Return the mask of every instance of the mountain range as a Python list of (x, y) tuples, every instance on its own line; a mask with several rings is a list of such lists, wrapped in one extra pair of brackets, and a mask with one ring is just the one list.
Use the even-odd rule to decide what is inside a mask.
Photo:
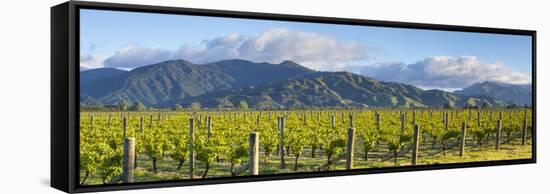
[(148, 106), (163, 108), (180, 104), (185, 107), (194, 102), (199, 102), (204, 108), (234, 108), (239, 101), (244, 100), (253, 108), (301, 108), (324, 107), (441, 107), (445, 105), (452, 106), (504, 106), (511, 103), (522, 104), (530, 104), (531, 93), (529, 87), (525, 85), (509, 85), (490, 82), (478, 83), (459, 91), (451, 92), (439, 90), (424, 90), (414, 86), (395, 82), (385, 82), (361, 75), (347, 72), (322, 72), (312, 70), (291, 61), (285, 61), (279, 64), (265, 63), (256, 63), (249, 61), (237, 59), (233, 59), (204, 64), (197, 64), (184, 60), (170, 60), (155, 64), (144, 66), (128, 71), (109, 68), (102, 68), (80, 72), (80, 102), (84, 105), (113, 105), (122, 100), (133, 102), (139, 101)]
[(476, 83), (459, 91), (455, 91), (456, 94), (471, 96), (487, 96), (502, 100), (508, 104), (515, 104), (532, 105), (532, 84), (518, 84), (518, 85), (495, 82), (484, 81), (486, 82)]

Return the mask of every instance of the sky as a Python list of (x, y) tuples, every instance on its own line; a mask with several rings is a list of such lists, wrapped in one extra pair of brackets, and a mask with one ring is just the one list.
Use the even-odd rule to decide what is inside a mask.
[(375, 78), (384, 81), (392, 81), (410, 84), (426, 89), (456, 90), (481, 81), (493, 81), (514, 84), (527, 84), (531, 82), (531, 37), (527, 36), (411, 29), (312, 23), (178, 15), (95, 10), (82, 9), (80, 15), (80, 69), (84, 70), (107, 67), (129, 70), (138, 67), (173, 59), (183, 59), (200, 64), (235, 58), (259, 62), (279, 63), (285, 60), (291, 60), (309, 68), (320, 71), (347, 71)]

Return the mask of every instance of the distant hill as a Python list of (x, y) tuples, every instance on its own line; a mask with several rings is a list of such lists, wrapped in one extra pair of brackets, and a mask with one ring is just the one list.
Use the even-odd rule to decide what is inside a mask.
[(171, 60), (156, 64), (140, 67), (126, 73), (101, 79), (86, 82), (81, 85), (81, 94), (87, 96), (86, 100), (90, 102), (92, 98), (99, 102), (105, 104), (116, 104), (119, 100), (134, 101), (139, 101), (148, 106), (155, 105), (167, 101), (187, 98), (200, 95), (209, 92), (224, 90), (278, 81), (303, 74), (313, 71), (292, 62), (288, 61), (279, 64), (261, 63), (255, 63), (243, 60), (226, 60), (203, 65), (199, 65), (183, 60)]
[(231, 88), (230, 83), (234, 81), (232, 78), (222, 73), (201, 68), (197, 65), (183, 60), (174, 60), (137, 68), (121, 76), (103, 80), (99, 80), (82, 86), (81, 91), (84, 94), (96, 99), (100, 102), (106, 104), (116, 104), (119, 100), (136, 101), (140, 101), (147, 105), (152, 105), (166, 100), (184, 98), (190, 96), (194, 96), (217, 89), (227, 89)]
[(392, 82), (383, 82), (363, 76), (346, 72), (315, 72), (281, 81), (260, 85), (203, 94), (196, 97), (163, 103), (162, 106), (169, 106), (175, 104), (187, 105), (193, 102), (200, 102), (202, 107), (215, 108), (233, 108), (238, 101), (245, 100), (251, 107), (264, 108), (300, 108), (323, 107), (441, 107), (446, 104), (454, 106), (463, 106), (467, 104), (480, 106), (484, 103), (490, 106), (504, 106), (503, 102), (489, 97), (470, 97), (439, 90), (425, 90), (409, 85)]
[(86, 84), (94, 81), (106, 79), (118, 76), (122, 74), (127, 73), (127, 71), (117, 69), (113, 68), (99, 68), (97, 69), (93, 69), (80, 72), (80, 84)]
[(102, 105), (102, 104), (98, 102), (94, 99), (86, 95), (80, 95), (80, 105), (91, 106), (97, 106)]
[(447, 105), (459, 107), (466, 106), (505, 106), (506, 104), (519, 102), (523, 103), (530, 102), (530, 87), (486, 82), (473, 85), (463, 90), (452, 93), (440, 90), (424, 90), (414, 86), (395, 82), (384, 82), (360, 75), (347, 72), (317, 72), (290, 61), (285, 61), (279, 64), (265, 63), (256, 63), (244, 60), (232, 59), (199, 65), (185, 60), (170, 60), (155, 64), (144, 66), (128, 71), (107, 68), (85, 71), (81, 72), (81, 104), (88, 105), (113, 105), (122, 99), (131, 103), (139, 101), (147, 106), (160, 107), (172, 107), (176, 104), (187, 106), (193, 102), (200, 102), (202, 107), (215, 108), (233, 108), (241, 100), (246, 100), (251, 108), (300, 108), (323, 107), (440, 107)]
[(279, 64), (273, 64), (264, 62), (262, 63), (256, 63), (249, 61), (237, 59), (230, 60), (224, 60), (217, 62), (201, 65), (199, 67), (214, 71), (222, 72), (236, 80), (232, 84), (232, 88), (238, 88), (278, 81), (307, 74), (313, 72), (313, 71), (309, 69), (291, 61), (285, 61)]
[(457, 94), (472, 96), (486, 96), (501, 100), (508, 104), (531, 105), (532, 103), (532, 85), (530, 84), (519, 85), (509, 84), (494, 82), (485, 81), (485, 82), (476, 83), (472, 85), (461, 90), (454, 92)]

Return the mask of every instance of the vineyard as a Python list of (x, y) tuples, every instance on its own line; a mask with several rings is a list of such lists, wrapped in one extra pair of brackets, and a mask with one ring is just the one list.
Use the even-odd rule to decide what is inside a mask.
[(530, 109), (393, 109), (366, 109), (360, 110), (228, 111), (212, 111), (190, 112), (184, 111), (156, 112), (80, 112), (80, 185), (113, 184), (127, 182), (138, 182), (256, 175), (385, 167), (531, 158), (532, 113)]

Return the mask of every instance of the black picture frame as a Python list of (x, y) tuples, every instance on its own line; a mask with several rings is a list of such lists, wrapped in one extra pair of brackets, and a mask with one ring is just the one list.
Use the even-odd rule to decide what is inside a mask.
[[(536, 31), (528, 30), (493, 28), (448, 25), (398, 22), (311, 16), (279, 14), (232, 11), (213, 10), (169, 7), (77, 1), (71, 1), (51, 7), (51, 186), (65, 192), (72, 193), (152, 188), (229, 183), (272, 180), (355, 175), (413, 171), (477, 167), (536, 163), (537, 154), (536, 147)], [(532, 159), (524, 159), (460, 163), (378, 168), (372, 169), (362, 169), (284, 174), (214, 178), (203, 180), (191, 180), (131, 183), (111, 185), (83, 186), (78, 185), (79, 145), (79, 132), (78, 128), (79, 114), (78, 98), (79, 84), (79, 12), (81, 8), (90, 9), (173, 14), (240, 18), (338, 24), (386, 27), (450, 31), (488, 33), (497, 34), (528, 35), (532, 37), (532, 126)]]

